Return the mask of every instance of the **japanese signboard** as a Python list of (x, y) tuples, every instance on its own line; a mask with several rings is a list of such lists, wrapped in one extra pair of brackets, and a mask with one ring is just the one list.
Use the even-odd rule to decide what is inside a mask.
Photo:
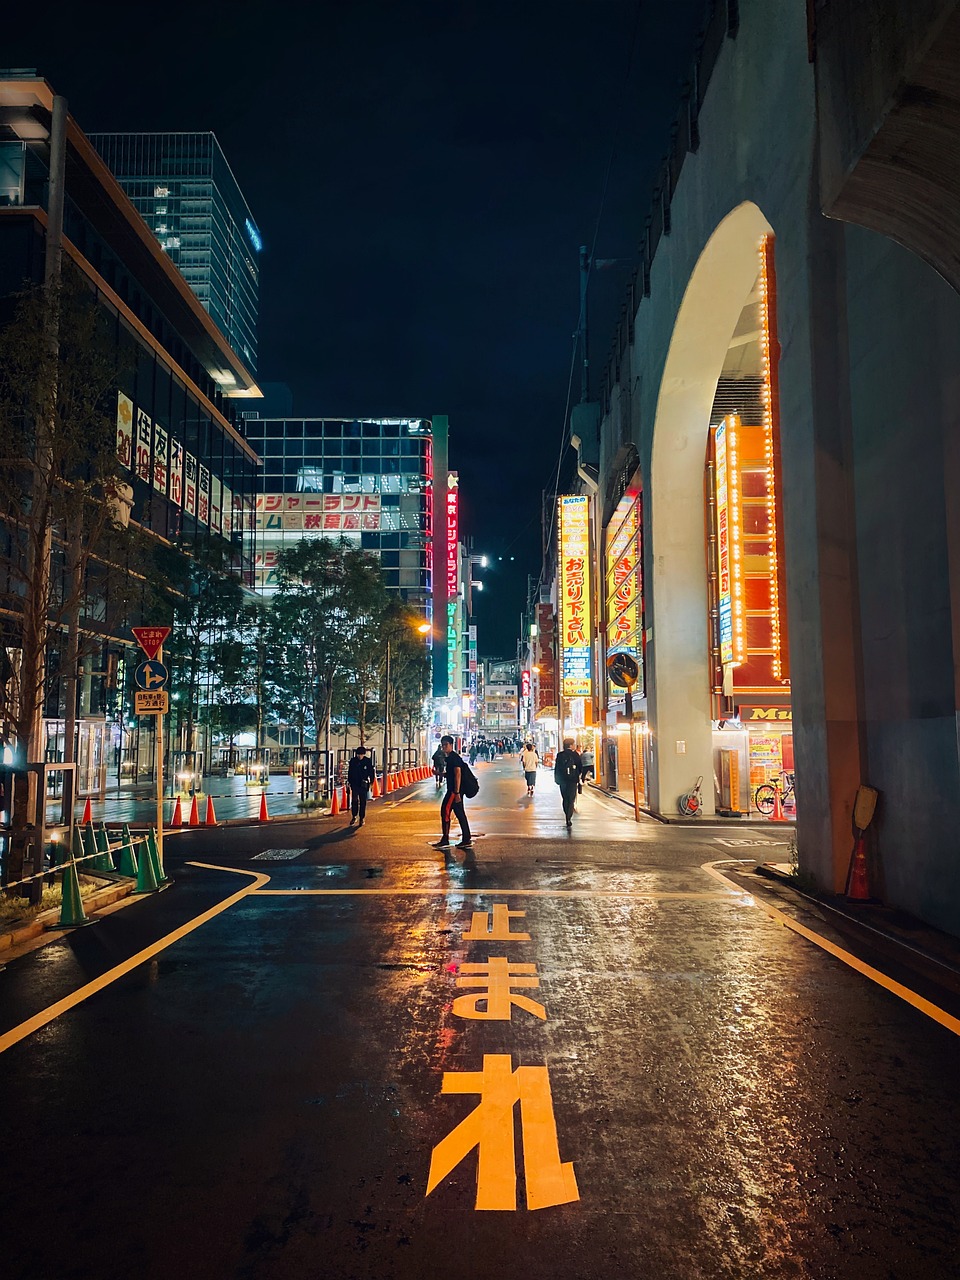
[(153, 432), (152, 419), (140, 408), (137, 412), (135, 452), (134, 460), (135, 466), (135, 473), (138, 478), (149, 483), (151, 479), (151, 459)]
[(336, 535), (341, 533), (379, 531), (381, 527), (381, 499), (379, 494), (354, 494), (350, 493), (328, 494), (292, 494), (273, 493), (258, 496), (256, 500), (256, 528), (268, 533), (302, 532), (320, 535)]
[(135, 694), (135, 715), (158, 714), (167, 714), (169, 709), (169, 696), (166, 690), (156, 691), (145, 691), (137, 690)]
[(131, 628), (132, 632), (140, 647), (150, 661), (156, 657), (164, 642), (171, 632), (171, 628), (167, 626), (144, 626)]
[(116, 451), (119, 462), (126, 468), (131, 468), (133, 452), (133, 403), (123, 392), (118, 392), (118, 397), (116, 427)]
[(447, 620), (447, 644), (448, 688), (452, 694), (460, 689), (461, 658), (460, 649), (459, 560), (459, 501), (458, 474), (451, 471), (448, 475), (445, 503), (445, 521)]
[[(606, 652), (608, 656), (618, 653), (627, 653), (642, 665), (642, 495), (635, 489), (628, 488), (620, 502), (609, 527), (606, 551), (605, 597), (606, 617)], [(624, 692), (610, 681), (607, 696), (612, 699), (622, 698)], [(642, 669), (638, 682), (639, 692), (643, 689)]]
[(559, 551), (560, 638), (561, 694), (565, 698), (591, 697), (593, 687), (589, 523), (589, 499), (585, 496), (561, 496), (558, 500)]
[(715, 484), (717, 528), (718, 609), (720, 654), (722, 665), (739, 665), (745, 658), (743, 597), (741, 566), (739, 481), (737, 442), (737, 417), (730, 415), (717, 426), (715, 434)]

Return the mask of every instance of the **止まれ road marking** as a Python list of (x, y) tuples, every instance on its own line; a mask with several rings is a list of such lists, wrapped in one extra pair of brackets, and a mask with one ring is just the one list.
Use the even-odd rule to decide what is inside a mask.
[(242, 889), (65, 997), (0, 1036), (0, 1054), (5, 1051), (150, 959), (206, 923), (268, 882), (269, 877), (260, 873), (194, 862), (188, 865), (219, 871), (228, 871), (252, 877), (252, 882)]

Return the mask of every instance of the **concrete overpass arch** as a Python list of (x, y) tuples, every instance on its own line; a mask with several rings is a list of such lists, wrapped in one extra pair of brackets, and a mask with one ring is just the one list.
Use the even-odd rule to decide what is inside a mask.
[(712, 405), (738, 320), (757, 282), (759, 241), (774, 229), (758, 204), (746, 200), (731, 210), (713, 231), (694, 265), (678, 310), (660, 382), (653, 429), (650, 481), (649, 556), (651, 633), (648, 637), (648, 713), (655, 744), (651, 774), (651, 802), (660, 813), (675, 813), (676, 799), (702, 774), (705, 813), (714, 811), (710, 652), (704, 487), (704, 466)]

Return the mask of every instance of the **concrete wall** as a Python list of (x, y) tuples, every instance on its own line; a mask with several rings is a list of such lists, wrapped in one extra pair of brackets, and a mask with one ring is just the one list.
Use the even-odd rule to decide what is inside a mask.
[[(742, 0), (739, 35), (725, 44), (699, 116), (700, 150), (687, 156), (671, 206), (671, 233), (661, 239), (650, 273), (651, 293), (637, 308), (631, 384), (616, 391), (631, 398), (629, 419), (644, 475), (650, 719), (657, 751), (651, 786), (654, 807), (667, 814), (698, 772), (710, 778), (709, 686), (702, 484), (707, 418), (724, 352), (756, 270), (756, 240), (768, 225), (776, 235), (785, 534), (801, 866), (826, 888), (842, 889), (853, 838), (852, 807), (860, 781), (882, 789), (874, 852), (886, 899), (960, 933), (960, 860), (950, 855), (952, 822), (960, 796), (956, 675), (960, 638), (960, 498), (954, 496), (960, 454), (955, 407), (960, 403), (960, 300), (928, 266), (886, 237), (826, 219), (821, 212), (816, 104), (804, 4)], [(601, 493), (622, 447), (619, 412), (604, 419), (601, 444)]]

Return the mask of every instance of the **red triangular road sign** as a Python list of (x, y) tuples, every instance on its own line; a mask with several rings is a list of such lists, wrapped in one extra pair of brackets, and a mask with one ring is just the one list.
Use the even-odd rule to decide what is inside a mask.
[(172, 630), (169, 626), (155, 626), (151, 627), (135, 627), (131, 629), (135, 638), (148, 659), (154, 659)]

